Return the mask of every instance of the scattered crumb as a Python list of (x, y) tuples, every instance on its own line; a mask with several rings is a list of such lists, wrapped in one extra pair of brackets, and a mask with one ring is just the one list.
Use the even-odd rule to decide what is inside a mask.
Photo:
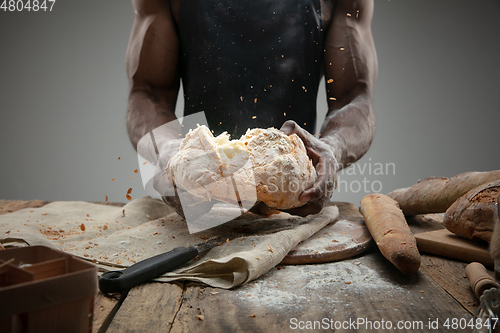
[(333, 79), (329, 79), (328, 78), (327, 83), (332, 83), (333, 81)]
[(270, 244), (268, 244), (269, 248), (272, 253), (274, 253), (274, 251)]
[(108, 200), (108, 196), (106, 194), (105, 199), (106, 203)]
[(122, 210), (122, 214), (125, 218), (125, 209)]
[(85, 231), (85, 227), (84, 223), (81, 223), (80, 228), (82, 231)]
[(220, 293), (215, 291), (210, 293), (213, 295), (216, 295)]
[(255, 314), (251, 314), (251, 317), (254, 318), (257, 316)]
[(353, 282), (348, 281), (350, 282), (343, 282), (347, 285), (348, 285), (352, 283)]
[(138, 173), (138, 169), (136, 169), (135, 168), (134, 173)]
[(47, 215), (47, 213), (43, 213), (40, 215)]
[(196, 315), (196, 319), (201, 320), (199, 321), (203, 321), (205, 319), (204, 315)]
[(112, 178), (111, 181), (113, 181), (117, 178)]

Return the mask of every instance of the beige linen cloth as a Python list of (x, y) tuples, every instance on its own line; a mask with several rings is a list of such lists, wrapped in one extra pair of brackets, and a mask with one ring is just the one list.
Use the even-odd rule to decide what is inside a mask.
[[(157, 281), (191, 280), (204, 283), (211, 286), (228, 289), (255, 279), (276, 265), (299, 243), (338, 218), (338, 209), (334, 206), (325, 207), (319, 214), (303, 218), (282, 213), (264, 217), (250, 213), (244, 214), (234, 220), (214, 228), (193, 234), (189, 234), (186, 222), (169, 207), (159, 200), (147, 196), (132, 201), (123, 207), (110, 206), (83, 202), (60, 201), (51, 203), (39, 208), (28, 208), (0, 216), (0, 243), (11, 246), (42, 245), (58, 249), (95, 263), (101, 272), (123, 269), (137, 262), (180, 246), (193, 246), (213, 236), (221, 236), (225, 241), (181, 267), (160, 277)], [(228, 207), (220, 207), (221, 212)]]

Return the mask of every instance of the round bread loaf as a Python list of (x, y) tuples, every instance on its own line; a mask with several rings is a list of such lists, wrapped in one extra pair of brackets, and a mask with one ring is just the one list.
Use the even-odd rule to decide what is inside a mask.
[[(229, 135), (225, 132), (215, 138), (206, 126), (200, 126), (188, 133), (183, 141), (179, 151), (170, 160), (167, 166), (167, 172), (178, 186), (198, 197), (211, 198), (235, 204), (235, 200), (251, 205), (256, 201), (262, 201), (272, 208), (285, 209), (298, 207), (304, 204), (298, 200), (301, 193), (312, 186), (317, 178), (316, 172), (308, 156), (302, 140), (295, 134), (289, 136), (274, 128), (262, 129), (258, 128), (249, 130), (238, 140), (229, 140)], [(235, 196), (235, 186), (238, 190)]]
[(443, 221), (445, 228), (455, 234), (474, 241), (484, 241), (490, 243), (494, 229), (494, 220), (497, 209), (497, 197), (500, 192), (500, 179), (477, 187), (471, 190), (458, 199), (446, 210)]

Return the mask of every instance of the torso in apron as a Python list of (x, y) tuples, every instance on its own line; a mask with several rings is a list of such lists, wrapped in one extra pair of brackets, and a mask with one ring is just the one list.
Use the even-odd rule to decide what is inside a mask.
[(185, 103), (184, 116), (204, 110), (210, 129), (217, 135), (226, 130), (233, 138), (239, 138), (248, 128), (271, 127), (279, 128), (286, 120), (291, 119), (310, 132), (315, 133), (317, 92), (321, 74), (323, 47), (323, 35), (320, 0), (181, 0), (179, 12), (179, 22), (181, 75)]

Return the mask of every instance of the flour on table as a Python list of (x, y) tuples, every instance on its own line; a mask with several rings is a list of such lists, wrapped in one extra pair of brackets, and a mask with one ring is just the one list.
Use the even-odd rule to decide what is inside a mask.
[[(251, 306), (284, 307), (288, 307), (299, 310), (310, 305), (311, 299), (308, 295), (314, 294), (316, 299), (323, 299), (331, 303), (336, 303), (336, 295), (346, 289), (363, 290), (369, 289), (386, 292), (405, 292), (403, 288), (391, 286), (391, 282), (382, 277), (381, 273), (365, 265), (359, 260), (346, 260), (337, 262), (321, 264), (283, 266), (281, 270), (274, 268), (264, 277), (242, 286), (236, 290), (238, 298), (241, 302), (250, 303)], [(330, 289), (335, 293), (324, 293)]]

